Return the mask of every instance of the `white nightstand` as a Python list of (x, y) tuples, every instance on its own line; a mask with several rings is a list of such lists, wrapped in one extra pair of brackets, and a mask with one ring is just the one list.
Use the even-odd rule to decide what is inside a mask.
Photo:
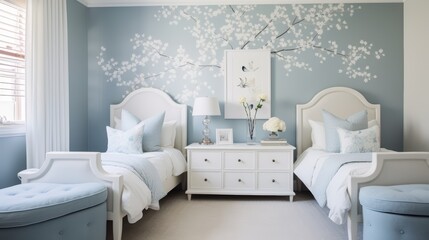
[(293, 190), (293, 151), (295, 147), (290, 145), (268, 146), (240, 144), (222, 145), (203, 145), (196, 143), (186, 146), (187, 152), (187, 188), (188, 200), (191, 200), (192, 194), (213, 194), (236, 195), (266, 195), (289, 196), (291, 203), (295, 194)]

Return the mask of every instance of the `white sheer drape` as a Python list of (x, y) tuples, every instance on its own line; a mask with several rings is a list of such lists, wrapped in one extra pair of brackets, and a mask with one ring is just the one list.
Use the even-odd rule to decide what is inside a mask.
[(27, 168), (39, 168), (45, 159), (45, 153), (49, 151), (69, 151), (69, 103), (68, 68), (68, 50), (67, 21), (66, 0), (27, 0), (26, 49), (26, 113), (27, 131), (26, 135), (27, 139), (26, 145), (27, 151)]

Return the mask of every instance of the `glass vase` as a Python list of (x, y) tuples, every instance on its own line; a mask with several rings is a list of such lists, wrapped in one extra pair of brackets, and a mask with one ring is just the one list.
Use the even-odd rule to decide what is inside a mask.
[(255, 134), (256, 136), (254, 129), (247, 128), (246, 131), (246, 142), (248, 145), (252, 145), (257, 144), (256, 138)]
[(270, 132), (269, 135), (268, 139), (272, 140), (276, 140), (280, 138), (279, 137), (278, 132)]

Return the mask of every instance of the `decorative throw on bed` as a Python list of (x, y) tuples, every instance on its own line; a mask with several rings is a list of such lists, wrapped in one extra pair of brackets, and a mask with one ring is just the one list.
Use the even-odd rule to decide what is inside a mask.
[(150, 203), (153, 205), (159, 205), (159, 200), (165, 196), (166, 196), (166, 192), (164, 191), (161, 179), (156, 169), (150, 161), (144, 157), (140, 156), (130, 155), (123, 155), (120, 157), (113, 155), (102, 155), (102, 164), (107, 165), (125, 168), (131, 171), (143, 181), (151, 191), (152, 202)]
[(341, 166), (349, 163), (362, 162), (372, 162), (372, 153), (368, 152), (366, 153), (358, 153), (338, 154), (326, 156), (322, 158), (326, 158), (324, 163), (323, 168), (321, 168), (317, 178), (313, 186), (311, 187), (313, 195), (320, 206), (323, 207), (326, 205), (327, 198), (326, 195), (326, 190), (330, 182)]

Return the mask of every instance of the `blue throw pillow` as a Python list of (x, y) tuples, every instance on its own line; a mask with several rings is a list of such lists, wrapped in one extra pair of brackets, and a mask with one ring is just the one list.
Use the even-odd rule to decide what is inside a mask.
[(154, 116), (144, 120), (144, 126), (145, 124), (143, 139), (142, 144), (143, 142), (143, 151), (146, 152), (154, 151), (158, 151), (160, 150), (161, 142), (161, 135), (163, 123), (164, 122), (165, 112), (160, 113)]
[(137, 117), (132, 114), (126, 110), (124, 109), (122, 109), (121, 114), (121, 119), (120, 123), (121, 127), (119, 128), (123, 131), (126, 131), (132, 128), (141, 122), (141, 120)]
[[(147, 152), (154, 151), (159, 151), (161, 146), (161, 135), (163, 123), (164, 122), (165, 112), (161, 113), (151, 117), (144, 120), (144, 133), (142, 141), (143, 152)], [(132, 128), (141, 122), (141, 120), (126, 110), (123, 109), (121, 113), (121, 130), (125, 131)]]
[(331, 152), (340, 152), (340, 145), (339, 136), (336, 128), (340, 128), (352, 131), (360, 130), (368, 128), (367, 112), (366, 110), (358, 112), (350, 116), (346, 119), (342, 119), (325, 110), (322, 111), (323, 116), (325, 129), (326, 151)]

